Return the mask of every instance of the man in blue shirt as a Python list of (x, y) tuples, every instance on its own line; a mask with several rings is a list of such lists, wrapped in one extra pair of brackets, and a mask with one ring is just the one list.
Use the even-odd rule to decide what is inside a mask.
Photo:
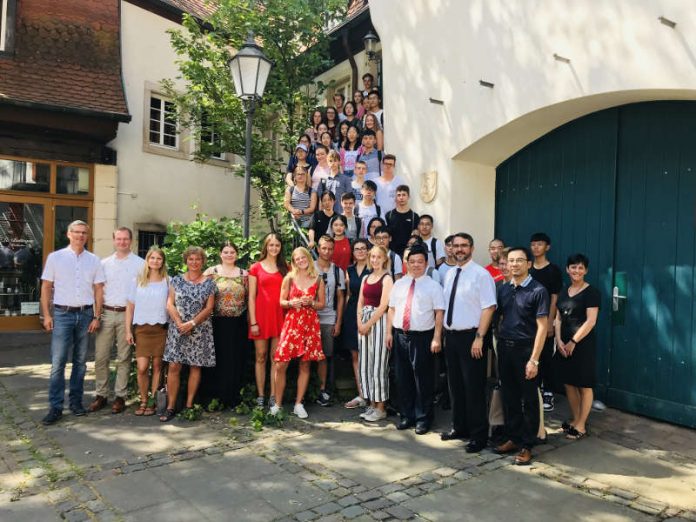
[(531, 450), (536, 441), (540, 417), (538, 382), (539, 358), (546, 340), (547, 320), (549, 313), (549, 295), (544, 286), (529, 275), (532, 259), (530, 252), (524, 247), (513, 247), (508, 253), (508, 266), (512, 277), (510, 282), (500, 286), (497, 295), (498, 309), (502, 318), (499, 327), (498, 355), (503, 398), (505, 406), (505, 427), (509, 440), (495, 449), (496, 453), (508, 453), (519, 451), (514, 462), (519, 465), (530, 464), (532, 457)]

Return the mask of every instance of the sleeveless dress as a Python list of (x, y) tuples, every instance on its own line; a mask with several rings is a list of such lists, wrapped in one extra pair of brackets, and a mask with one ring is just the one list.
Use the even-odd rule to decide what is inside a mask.
[[(376, 402), (383, 402), (389, 399), (389, 350), (386, 345), (386, 319), (387, 315), (385, 312), (372, 327), (367, 335), (359, 335), (359, 368), (360, 384), (363, 395), (366, 399)], [(376, 283), (371, 284), (366, 280), (363, 285), (363, 294), (364, 306), (361, 311), (363, 324), (369, 321), (379, 306), (383, 289), (383, 280), (388, 274), (384, 274)]]
[(355, 265), (350, 265), (347, 270), (349, 281), (350, 296), (347, 303), (344, 313), (342, 327), (342, 334), (341, 336), (344, 349), (352, 351), (358, 351), (357, 313), (357, 305), (361, 284), (364, 278), (368, 276), (370, 272), (366, 265), (361, 274), (358, 274), (357, 269)]
[[(275, 362), (288, 362), (292, 359), (299, 358), (303, 361), (319, 361), (325, 358), (322, 348), (319, 318), (316, 310), (312, 307), (303, 307), (298, 309), (292, 308), (287, 312), (280, 337), (280, 341), (274, 356)], [(304, 296), (309, 296), (316, 298), (318, 287), (318, 279), (306, 290), (301, 290), (291, 280), (288, 300), (294, 299)]]
[(253, 276), (257, 279), (256, 290), (256, 319), (259, 329), (259, 336), (253, 336), (249, 327), (249, 338), (255, 340), (262, 340), (279, 337), (283, 324), (284, 313), (280, 305), (280, 294), (283, 277), (280, 272), (269, 273), (265, 270), (260, 262), (256, 262), (249, 270), (249, 275)]

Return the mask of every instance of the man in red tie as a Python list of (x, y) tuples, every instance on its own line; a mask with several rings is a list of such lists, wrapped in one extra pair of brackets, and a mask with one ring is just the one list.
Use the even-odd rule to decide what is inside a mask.
[(421, 245), (413, 245), (407, 258), (408, 274), (395, 283), (390, 296), (387, 329), (387, 347), (394, 350), (396, 369), (396, 382), (399, 396), (401, 419), (397, 429), (402, 430), (415, 426), (416, 434), (423, 435), (429, 431), (432, 420), (432, 408), (434, 385), (434, 361), (433, 354), (440, 352), (445, 302), (441, 286), (426, 274), (429, 253)]

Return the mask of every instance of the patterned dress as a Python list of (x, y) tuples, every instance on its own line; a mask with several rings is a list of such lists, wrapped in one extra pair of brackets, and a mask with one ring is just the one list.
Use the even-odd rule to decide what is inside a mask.
[[(287, 312), (280, 337), (280, 341), (275, 353), (274, 360), (278, 362), (287, 362), (295, 358), (299, 358), (303, 361), (319, 361), (325, 358), (322, 348), (319, 318), (316, 310), (312, 307), (302, 307), (298, 309), (292, 308)], [(305, 296), (316, 297), (319, 282), (318, 280), (305, 291), (299, 289), (291, 280), (288, 301)]]
[[(210, 317), (202, 323), (196, 326), (189, 335), (181, 335), (175, 325), (169, 327), (163, 360), (192, 366), (211, 367), (216, 365), (212, 326)], [(170, 284), (175, 293), (175, 305), (183, 322), (190, 321), (205, 308), (208, 297), (215, 293), (216, 286), (214, 282), (208, 279), (198, 284), (188, 282), (182, 275), (173, 277)]]

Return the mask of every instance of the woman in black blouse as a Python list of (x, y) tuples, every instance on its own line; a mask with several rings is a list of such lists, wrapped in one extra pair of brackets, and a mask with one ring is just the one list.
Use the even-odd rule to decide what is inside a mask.
[(567, 433), (566, 438), (577, 440), (587, 435), (587, 420), (593, 403), (593, 389), (595, 385), (596, 343), (595, 327), (600, 305), (600, 292), (585, 281), (590, 260), (583, 254), (574, 254), (568, 258), (566, 268), (571, 285), (560, 293), (558, 301), (558, 315), (555, 324), (555, 335), (557, 348), (561, 356), (558, 364), (560, 376), (563, 380), (572, 416), (571, 420), (563, 423), (563, 429)]

